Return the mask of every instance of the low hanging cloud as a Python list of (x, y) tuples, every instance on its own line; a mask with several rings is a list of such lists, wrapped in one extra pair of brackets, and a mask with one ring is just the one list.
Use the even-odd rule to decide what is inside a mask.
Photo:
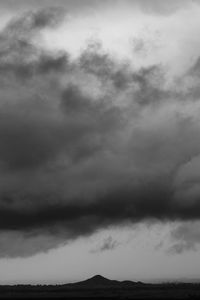
[(90, 252), (93, 253), (98, 253), (110, 250), (113, 250), (117, 248), (120, 244), (120, 243), (112, 238), (112, 236), (108, 236), (108, 237), (104, 239), (101, 245), (96, 247), (96, 248), (91, 250)]
[[(46, 9), (35, 12), (29, 12), (11, 21), (0, 34), (0, 176), (0, 242), (0, 256), (27, 256), (56, 247), (80, 236), (87, 236), (102, 228), (152, 220), (167, 221), (194, 221), (200, 219), (200, 194), (198, 172), (200, 164), (200, 142), (198, 138), (200, 131), (200, 113), (198, 60), (194, 65), (182, 78), (177, 78), (176, 87), (167, 85), (167, 77), (164, 66), (155, 65), (135, 71), (127, 63), (118, 61), (105, 52), (98, 42), (90, 43), (77, 59), (72, 61), (68, 52), (47, 51), (35, 42), (43, 29), (58, 25), (63, 19), (64, 15), (60, 9)], [(102, 249), (115, 247), (115, 241), (108, 239)]]
[(173, 254), (180, 254), (187, 251), (197, 251), (200, 243), (200, 226), (199, 221), (195, 221), (197, 222), (186, 222), (182, 224), (177, 225), (174, 229), (171, 230), (170, 237), (172, 244), (168, 249), (168, 253)]

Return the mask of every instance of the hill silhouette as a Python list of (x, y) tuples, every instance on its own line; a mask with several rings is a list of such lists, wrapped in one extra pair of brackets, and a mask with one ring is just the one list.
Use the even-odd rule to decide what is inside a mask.
[(111, 280), (104, 277), (100, 275), (96, 275), (90, 278), (80, 282), (74, 283), (74, 285), (79, 285), (92, 286), (90, 287), (95, 286), (111, 286), (115, 285), (115, 286), (119, 284), (120, 282), (116, 280)]
[(96, 275), (92, 277), (83, 281), (82, 281), (75, 283), (69, 285), (71, 285), (81, 287), (79, 286), (86, 287), (94, 288), (97, 287), (103, 287), (107, 288), (112, 287), (131, 287), (140, 284), (140, 285), (145, 283), (139, 282), (135, 282), (127, 280), (125, 281), (111, 280), (100, 275)]

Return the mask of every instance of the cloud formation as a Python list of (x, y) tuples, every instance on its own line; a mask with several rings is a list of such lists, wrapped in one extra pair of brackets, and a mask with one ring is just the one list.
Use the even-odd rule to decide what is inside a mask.
[[(55, 247), (80, 236), (87, 236), (102, 228), (110, 226), (153, 220), (167, 221), (172, 220), (199, 220), (200, 211), (198, 179), (200, 144), (198, 137), (200, 130), (200, 107), (198, 82), (199, 78), (199, 61), (181, 78), (176, 78), (176, 86), (167, 84), (165, 68), (159, 64), (135, 70), (125, 62), (118, 61), (105, 52), (98, 41), (92, 41), (76, 60), (71, 60), (67, 52), (48, 51), (34, 43), (41, 31), (48, 27), (57, 26), (64, 16), (60, 9), (46, 9), (35, 12), (29, 12), (11, 21), (0, 34), (0, 176), (0, 222), (1, 240), (4, 245), (1, 256), (29, 255)], [(106, 240), (104, 247), (113, 247), (113, 240)], [(24, 247), (10, 247), (14, 241)]]
[(187, 222), (180, 224), (173, 229), (170, 234), (170, 238), (173, 243), (172, 244), (168, 250), (169, 254), (180, 254), (186, 251), (195, 251), (197, 250), (200, 243), (200, 238), (199, 221), (195, 221), (197, 222)]
[(100, 246), (96, 247), (96, 249), (91, 250), (91, 253), (95, 253), (102, 252), (110, 250), (113, 250), (118, 247), (120, 243), (112, 238), (112, 236), (108, 236), (108, 237), (104, 239), (102, 244)]

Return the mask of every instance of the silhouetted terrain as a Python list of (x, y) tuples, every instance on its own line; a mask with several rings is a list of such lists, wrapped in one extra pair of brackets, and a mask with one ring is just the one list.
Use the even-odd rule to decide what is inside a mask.
[(200, 299), (200, 283), (177, 283), (155, 284), (150, 284), (139, 282), (110, 280), (99, 275), (97, 275), (89, 279), (80, 282), (61, 285), (26, 285), (4, 286), (0, 286), (0, 298), (16, 298), (20, 299), (25, 298), (60, 298), (64, 299), (73, 298), (88, 298), (95, 299), (93, 298), (102, 299), (106, 298), (123, 299)]

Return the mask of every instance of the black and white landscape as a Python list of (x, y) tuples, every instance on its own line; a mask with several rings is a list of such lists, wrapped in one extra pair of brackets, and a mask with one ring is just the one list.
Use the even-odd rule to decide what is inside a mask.
[[(18, 285), (48, 285), (49, 289), (62, 290), (67, 282), (79, 282), (89, 278), (105, 280), (101, 277), (92, 277), (96, 274), (117, 280), (116, 289), (124, 292), (129, 284), (133, 290), (161, 288), (163, 296), (168, 288), (185, 289), (184, 285), (172, 286), (179, 281), (187, 283), (188, 294), (199, 289), (200, 271), (200, 90), (200, 0), (194, 0), (36, 0), (0, 0), (0, 283), (3, 289), (11, 290)], [(163, 288), (163, 283), (168, 283), (167, 288)]]
[(46, 298), (55, 299), (95, 299), (138, 299), (142, 300), (147, 299), (163, 299), (167, 300), (184, 299), (199, 299), (200, 295), (200, 284), (190, 283), (172, 283), (154, 284), (139, 282), (135, 282), (127, 280), (125, 281), (110, 280), (100, 275), (96, 275), (84, 281), (74, 283), (59, 285), (26, 285), (4, 286), (0, 286), (0, 298), (19, 299), (27, 298), (36, 299), (48, 299)]

